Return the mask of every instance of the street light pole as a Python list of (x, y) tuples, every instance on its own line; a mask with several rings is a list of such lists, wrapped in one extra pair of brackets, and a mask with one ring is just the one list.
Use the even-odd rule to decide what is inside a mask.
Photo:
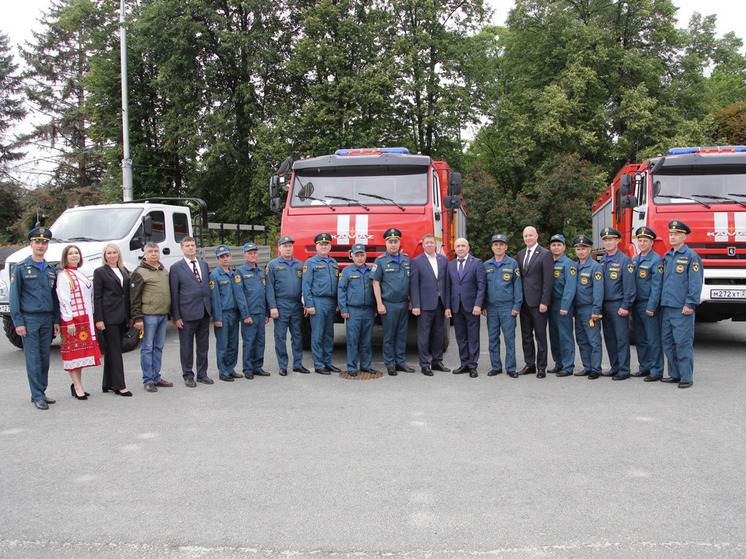
[(128, 98), (127, 71), (127, 47), (125, 13), (125, 0), (121, 0), (120, 7), (120, 50), (121, 72), (122, 112), (123, 148), (122, 170), (123, 192), (123, 201), (129, 201), (133, 200), (133, 186), (132, 163), (130, 156), (129, 123)]

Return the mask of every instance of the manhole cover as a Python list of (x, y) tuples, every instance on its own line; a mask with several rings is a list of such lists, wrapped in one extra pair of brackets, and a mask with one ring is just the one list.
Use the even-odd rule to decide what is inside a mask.
[(383, 376), (383, 372), (374, 370), (372, 373), (364, 373), (359, 370), (357, 376), (354, 377), (349, 375), (350, 374), (346, 371), (339, 373), (339, 376), (344, 379), (351, 380), (369, 380), (381, 378)]

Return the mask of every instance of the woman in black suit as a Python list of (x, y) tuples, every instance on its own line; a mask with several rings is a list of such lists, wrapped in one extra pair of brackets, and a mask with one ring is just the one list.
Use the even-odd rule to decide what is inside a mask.
[(93, 278), (94, 290), (94, 316), (96, 328), (101, 331), (106, 343), (102, 386), (103, 392), (111, 391), (121, 396), (132, 396), (125, 383), (122, 353), (122, 341), (130, 323), (130, 280), (128, 271), (123, 267), (121, 252), (115, 244), (108, 244), (104, 250), (102, 261), (103, 265), (95, 270)]

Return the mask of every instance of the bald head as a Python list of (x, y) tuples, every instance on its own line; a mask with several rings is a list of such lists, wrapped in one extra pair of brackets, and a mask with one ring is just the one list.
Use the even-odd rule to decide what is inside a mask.
[(467, 256), (469, 252), (470, 246), (468, 241), (464, 238), (457, 238), (454, 244), (454, 249), (458, 257), (459, 258), (463, 258)]
[(531, 226), (527, 226), (523, 231), (523, 238), (527, 248), (533, 248), (533, 246), (537, 244), (538, 238), (538, 233), (535, 227)]

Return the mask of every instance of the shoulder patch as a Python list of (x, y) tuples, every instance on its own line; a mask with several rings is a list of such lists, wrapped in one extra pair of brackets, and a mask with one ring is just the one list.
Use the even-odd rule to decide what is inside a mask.
[(371, 268), (371, 271), (374, 272), (376, 271), (378, 266), (377, 263), (378, 262), (374, 262)]
[(699, 270), (699, 264), (695, 262), (692, 266), (692, 268), (694, 272), (698, 272)]
[(595, 272), (594, 276), (597, 281), (600, 281), (602, 278), (602, 272), (598, 271), (596, 272)]
[(627, 267), (629, 273), (632, 274), (634, 273), (634, 265), (630, 263)]
[(215, 283), (212, 279), (209, 283), (209, 286), (211, 290), (213, 290), (215, 286)]
[(237, 274), (237, 275), (234, 276), (234, 280), (236, 283), (240, 283), (241, 281), (241, 276)]
[(577, 271), (578, 270), (574, 267), (570, 267), (570, 273), (572, 276), (576, 275)]
[(658, 266), (658, 270), (660, 274), (663, 274), (664, 272), (664, 266), (663, 264), (659, 264)]
[(515, 271), (516, 276), (520, 276), (520, 271), (518, 267), (517, 268), (516, 266)]
[(302, 271), (304, 275), (306, 273), (308, 268), (307, 265), (304, 265)]

